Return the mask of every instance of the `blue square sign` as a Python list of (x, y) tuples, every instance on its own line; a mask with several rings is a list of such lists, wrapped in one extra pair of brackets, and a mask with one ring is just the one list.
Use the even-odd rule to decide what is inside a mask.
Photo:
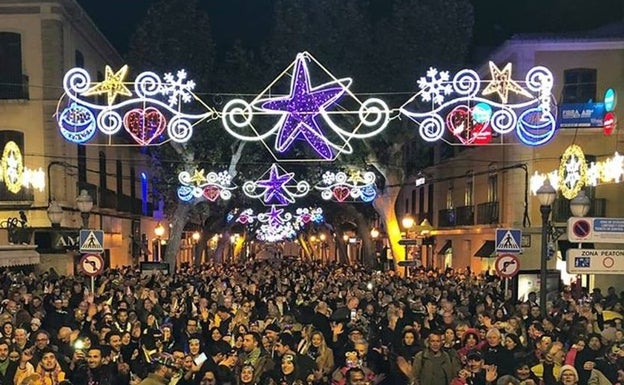
[(497, 253), (502, 252), (515, 253), (519, 253), (521, 250), (521, 238), (522, 234), (521, 230), (517, 229), (510, 229), (500, 228), (496, 230), (496, 245), (495, 250)]
[(104, 232), (101, 230), (80, 230), (80, 241), (79, 243), (80, 247), (79, 249), (81, 253), (86, 253), (91, 252), (100, 253), (104, 252), (103, 240), (104, 238)]

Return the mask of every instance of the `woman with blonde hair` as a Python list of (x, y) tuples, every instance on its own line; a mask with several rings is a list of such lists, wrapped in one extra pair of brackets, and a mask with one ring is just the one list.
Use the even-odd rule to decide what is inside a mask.
[(334, 357), (333, 350), (328, 347), (322, 332), (315, 330), (310, 333), (310, 344), (305, 346), (301, 353), (301, 354), (306, 355), (314, 359), (317, 364), (317, 369), (320, 373), (324, 381), (329, 377), (334, 369)]

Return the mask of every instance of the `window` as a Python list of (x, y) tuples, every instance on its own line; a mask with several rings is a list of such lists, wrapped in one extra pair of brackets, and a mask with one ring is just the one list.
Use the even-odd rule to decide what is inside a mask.
[(80, 68), (84, 68), (85, 66), (85, 61), (84, 56), (81, 51), (77, 50), (75, 52), (75, 66)]
[(107, 183), (106, 166), (106, 156), (104, 152), (100, 152), (99, 155), (99, 183), (101, 190), (105, 190), (106, 188)]
[(488, 202), (497, 202), (498, 200), (498, 175), (496, 174), (490, 174), (488, 177)]
[(446, 208), (448, 209), (452, 209), (453, 207), (453, 187), (451, 184), (448, 188), (447, 192), (446, 201)]
[(405, 199), (404, 208), (404, 212), (407, 214), (409, 211), (409, 199)]
[[(411, 201), (412, 213), (416, 214), (416, 191), (415, 189), (411, 191)], [(421, 210), (422, 212), (422, 207)]]
[(5, 32), (0, 32), (0, 99), (28, 99), (28, 90), (26, 78), (22, 75), (22, 65), (21, 36), (19, 33)]
[(426, 212), (424, 204), (424, 198), (425, 196), (424, 187), (420, 187), (419, 190), (418, 196), (419, 204), (419, 209), (421, 213), (425, 213)]
[(122, 164), (121, 160), (117, 160), (116, 163), (116, 190), (118, 195), (122, 195), (123, 193), (123, 181), (122, 168)]
[(434, 204), (434, 186), (433, 184), (429, 184), (428, 186), (427, 201), (427, 208), (426, 212), (433, 212)]
[(77, 154), (78, 176), (78, 182), (87, 182), (87, 173), (86, 150), (86, 146), (79, 144), (77, 146)]
[(136, 198), (136, 172), (134, 167), (131, 167), (130, 172), (130, 195), (132, 198)]
[(466, 181), (464, 199), (464, 205), (467, 206), (472, 206), (473, 204), (473, 197), (474, 183), (472, 179), (473, 178), (471, 178)]
[(585, 103), (596, 98), (596, 92), (597, 70), (588, 68), (578, 68), (574, 69), (564, 70), (564, 85), (563, 90), (562, 103)]

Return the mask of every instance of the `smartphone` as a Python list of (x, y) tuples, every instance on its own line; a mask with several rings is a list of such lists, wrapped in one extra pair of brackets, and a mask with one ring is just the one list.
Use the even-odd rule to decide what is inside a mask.
[(200, 366), (207, 360), (207, 358), (206, 354), (202, 352), (199, 356), (197, 356), (194, 360), (195, 365)]

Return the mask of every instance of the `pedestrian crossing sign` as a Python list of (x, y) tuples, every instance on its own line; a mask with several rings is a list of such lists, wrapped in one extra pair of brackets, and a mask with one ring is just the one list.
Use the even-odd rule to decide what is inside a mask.
[(104, 232), (101, 230), (80, 230), (80, 252), (83, 253), (93, 252), (100, 253), (104, 252), (103, 240), (104, 236)]
[(520, 253), (521, 247), (520, 248), (522, 234), (521, 230), (517, 229), (510, 229), (500, 228), (496, 230), (496, 245), (495, 250), (498, 254), (500, 252), (513, 253)]

